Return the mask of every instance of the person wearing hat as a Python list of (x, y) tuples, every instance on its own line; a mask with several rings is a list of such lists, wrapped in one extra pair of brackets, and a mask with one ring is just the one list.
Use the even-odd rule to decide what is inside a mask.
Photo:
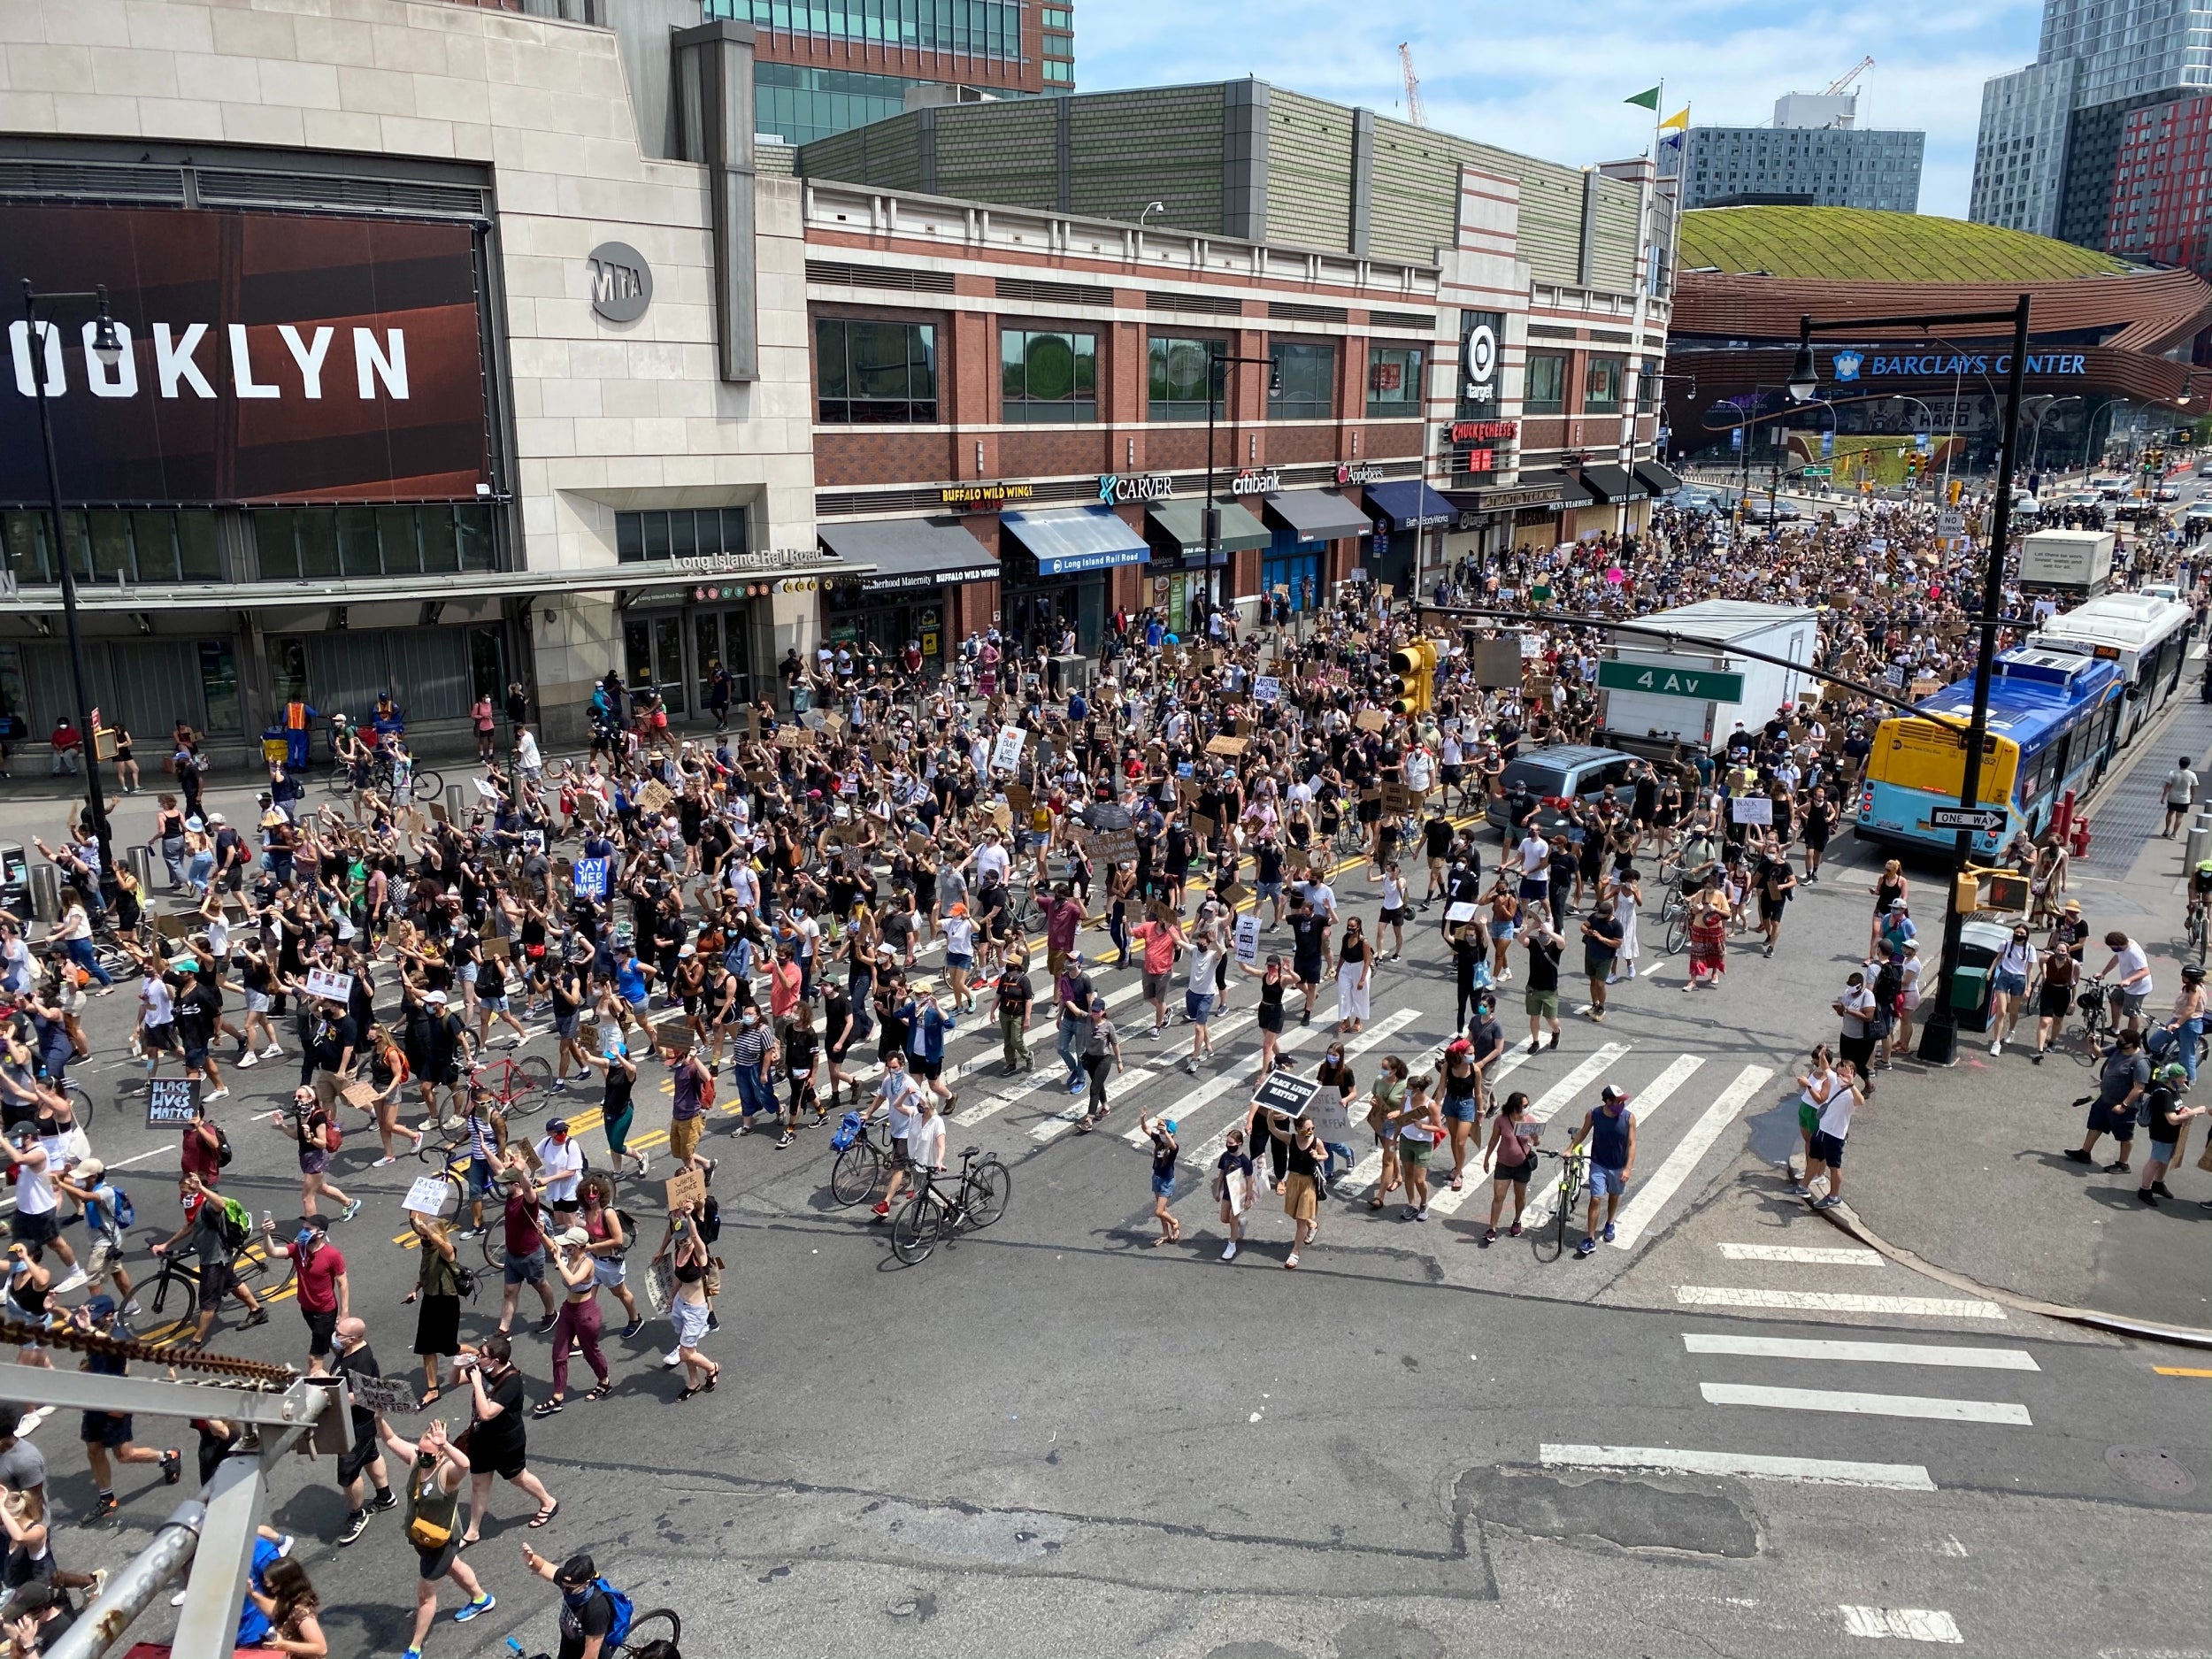
[(2139, 1202), (2154, 1209), (2162, 1198), (2173, 1198), (2162, 1178), (2177, 1157), (2188, 1119), (2206, 1114), (2206, 1108), (2182, 1104), (2181, 1096), (2193, 1080), (2179, 1060), (2162, 1064), (2140, 1100), (2137, 1114), (2147, 1137), (2147, 1156), (2138, 1189)]
[(586, 1228), (572, 1225), (555, 1236), (554, 1264), (565, 1291), (554, 1327), (551, 1364), (552, 1393), (533, 1408), (532, 1417), (542, 1419), (565, 1409), (571, 1348), (579, 1348), (596, 1377), (596, 1385), (584, 1398), (601, 1401), (611, 1393), (611, 1371), (601, 1346), (603, 1323), (597, 1301), (598, 1279), (597, 1263), (590, 1250), (591, 1237)]
[[(180, 1452), (175, 1448), (162, 1450), (137, 1445), (133, 1441), (133, 1418), (130, 1414), (88, 1410), (83, 1413), (81, 1436), (96, 1486), (96, 1502), (87, 1523), (99, 1522), (114, 1514), (119, 1505), (113, 1491), (112, 1463), (159, 1465), (164, 1484), (175, 1486), (180, 1479)], [(102, 1294), (92, 1298), (72, 1315), (71, 1323), (79, 1332), (129, 1341), (133, 1333), (118, 1322), (118, 1304), (112, 1297)], [(127, 1361), (96, 1349), (87, 1356), (82, 1368), (91, 1375), (118, 1377), (127, 1375)]]
[(558, 1223), (572, 1217), (580, 1203), (579, 1191), (586, 1161), (582, 1148), (572, 1135), (568, 1121), (556, 1118), (547, 1124), (547, 1133), (537, 1141), (527, 1155), (547, 1202)]
[(287, 1257), (294, 1263), (297, 1303), (310, 1334), (310, 1371), (328, 1372), (338, 1322), (349, 1314), (349, 1283), (344, 1255), (327, 1240), (327, 1223), (319, 1215), (309, 1214), (289, 1240), (277, 1239), (273, 1218), (264, 1217), (265, 1254)]
[[(1570, 1153), (1589, 1144), (1586, 1234), (1578, 1248), (1578, 1255), (1586, 1257), (1594, 1253), (1600, 1236), (1607, 1242), (1615, 1242), (1617, 1206), (1632, 1177), (1637, 1148), (1636, 1122), (1626, 1091), (1609, 1084), (1602, 1089), (1599, 1104), (1589, 1109), (1569, 1144)], [(1600, 1235), (1598, 1216), (1601, 1198), (1606, 1205), (1603, 1229)]]

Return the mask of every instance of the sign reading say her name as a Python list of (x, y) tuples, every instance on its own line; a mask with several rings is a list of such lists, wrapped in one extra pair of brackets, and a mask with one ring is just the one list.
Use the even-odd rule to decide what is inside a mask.
[(604, 857), (578, 858), (573, 864), (573, 889), (579, 896), (603, 901), (608, 895), (610, 877), (610, 860)]

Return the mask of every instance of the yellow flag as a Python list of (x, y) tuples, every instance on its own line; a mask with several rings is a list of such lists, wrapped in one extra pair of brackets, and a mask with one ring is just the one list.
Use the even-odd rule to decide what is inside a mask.
[(1684, 110), (1659, 123), (1659, 131), (1686, 131), (1689, 123), (1689, 106), (1685, 106)]

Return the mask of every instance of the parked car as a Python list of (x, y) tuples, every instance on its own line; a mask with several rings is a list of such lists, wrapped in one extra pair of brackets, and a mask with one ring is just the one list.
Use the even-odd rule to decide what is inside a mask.
[(2173, 483), (2160, 483), (2152, 493), (2154, 501), (2161, 503), (2175, 502), (2180, 500), (2180, 489)]
[(1487, 823), (1503, 836), (1509, 830), (1508, 803), (1517, 787), (1523, 787), (1539, 801), (1538, 825), (1547, 835), (1564, 821), (1566, 803), (1577, 797), (1593, 803), (1609, 791), (1623, 806), (1633, 804), (1631, 771), (1636, 757), (1615, 749), (1575, 745), (1552, 745), (1525, 753), (1508, 764), (1502, 774), (1500, 793), (1490, 800), (1486, 815)]

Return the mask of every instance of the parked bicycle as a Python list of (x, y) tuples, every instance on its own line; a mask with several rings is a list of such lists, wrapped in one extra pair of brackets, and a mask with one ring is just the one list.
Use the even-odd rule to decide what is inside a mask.
[(465, 1071), (465, 1086), (482, 1106), (505, 1122), (531, 1116), (544, 1110), (550, 1096), (554, 1079), (551, 1063), (541, 1056), (533, 1055), (521, 1057), (504, 1056), (495, 1061), (476, 1060)]
[(1003, 1215), (1010, 1194), (1010, 1174), (997, 1157), (973, 1147), (963, 1149), (958, 1179), (949, 1194), (939, 1184), (942, 1178), (936, 1171), (920, 1171), (918, 1189), (893, 1222), (891, 1242), (894, 1255), (909, 1266), (926, 1259), (940, 1240), (951, 1241), (961, 1231), (987, 1228)]
[(830, 1185), (832, 1198), (839, 1206), (849, 1208), (866, 1201), (881, 1186), (895, 1158), (886, 1118), (865, 1119), (856, 1111), (848, 1111), (830, 1144), (836, 1153), (831, 1173)]

